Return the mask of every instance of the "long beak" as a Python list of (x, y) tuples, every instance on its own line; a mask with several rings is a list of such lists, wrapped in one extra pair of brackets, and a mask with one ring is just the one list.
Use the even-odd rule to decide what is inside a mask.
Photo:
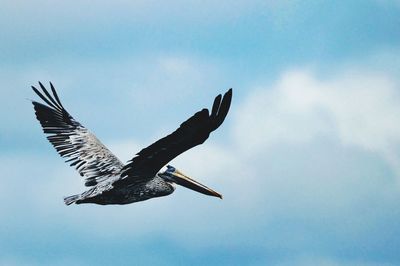
[(175, 183), (181, 185), (185, 187), (201, 193), (204, 194), (221, 198), (222, 200), (222, 195), (202, 184), (194, 180), (177, 170), (176, 170), (172, 173), (171, 180)]

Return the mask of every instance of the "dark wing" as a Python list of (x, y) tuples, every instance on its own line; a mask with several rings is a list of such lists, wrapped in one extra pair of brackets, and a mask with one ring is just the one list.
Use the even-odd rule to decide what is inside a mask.
[(70, 115), (62, 105), (56, 92), (52, 84), (50, 82), (53, 98), (50, 94), (40, 82), (38, 82), (44, 94), (32, 86), (32, 88), (35, 92), (47, 105), (32, 101), (35, 111), (36, 116), (40, 123), (45, 134), (48, 134), (47, 138), (62, 157), (67, 158), (66, 162), (70, 162), (78, 171), (80, 175), (85, 177), (85, 186), (93, 186), (100, 182), (105, 180), (110, 177), (118, 175), (123, 167), (122, 162), (116, 157), (90, 132)]
[(231, 103), (232, 95), (232, 89), (229, 89), (222, 98), (220, 94), (215, 98), (210, 116), (208, 109), (203, 109), (195, 114), (186, 121), (180, 125), (178, 129), (171, 134), (159, 140), (146, 148), (142, 149), (123, 169), (121, 182), (139, 182), (145, 179), (154, 177), (162, 167), (177, 156), (193, 147), (203, 143), (208, 138), (210, 133), (219, 127), (223, 122), (228, 112)]

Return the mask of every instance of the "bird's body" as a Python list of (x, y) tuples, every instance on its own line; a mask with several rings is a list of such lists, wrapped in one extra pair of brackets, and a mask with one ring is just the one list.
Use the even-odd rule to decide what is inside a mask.
[(210, 133), (221, 125), (229, 110), (232, 94), (231, 88), (223, 97), (219, 95), (215, 98), (211, 113), (207, 109), (203, 109), (195, 114), (181, 125), (177, 130), (142, 150), (125, 165), (103, 145), (92, 133), (73, 118), (62, 105), (52, 84), (50, 82), (53, 96), (39, 83), (43, 93), (32, 87), (35, 92), (47, 105), (33, 101), (36, 116), (41, 124), (48, 139), (62, 157), (66, 158), (69, 163), (77, 169), (81, 176), (85, 177), (85, 185), (91, 188), (82, 193), (64, 198), (66, 204), (96, 203), (101, 205), (116, 204), (127, 204), (168, 195), (174, 192), (176, 183), (204, 194), (223, 198), (220, 194), (192, 179), (182, 173), (172, 166), (168, 165), (166, 170), (159, 172), (162, 167), (175, 157), (187, 150), (204, 142), (208, 137)]
[(151, 178), (146, 182), (142, 184), (127, 184), (123, 186), (113, 184), (112, 180), (101, 183), (81, 194), (72, 196), (65, 198), (67, 204), (70, 200), (78, 204), (85, 203), (94, 203), (102, 205), (117, 204), (121, 205), (124, 204), (128, 204), (157, 197), (166, 196), (174, 192), (175, 187), (158, 176)]

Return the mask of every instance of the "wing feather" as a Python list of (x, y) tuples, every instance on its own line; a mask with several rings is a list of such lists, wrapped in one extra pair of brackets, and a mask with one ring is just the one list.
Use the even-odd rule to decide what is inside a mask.
[(223, 96), (219, 95), (215, 98), (210, 116), (208, 109), (202, 109), (180, 125), (178, 129), (169, 135), (157, 141), (151, 145), (143, 149), (132, 159), (123, 168), (121, 176), (123, 177), (119, 182), (139, 182), (146, 178), (152, 178), (161, 168), (175, 157), (191, 148), (203, 143), (209, 136), (209, 134), (220, 126), (228, 113), (232, 97), (232, 89), (229, 89)]
[(33, 101), (36, 116), (40, 123), (45, 134), (48, 134), (47, 138), (61, 156), (83, 176), (85, 177), (85, 186), (93, 186), (111, 177), (119, 175), (123, 166), (122, 162), (105, 147), (94, 135), (71, 116), (62, 105), (60, 100), (53, 85), (50, 83), (51, 89), (53, 96), (47, 91), (43, 84), (38, 82), (43, 92), (42, 93), (32, 85), (32, 88), (35, 92), (47, 105)]

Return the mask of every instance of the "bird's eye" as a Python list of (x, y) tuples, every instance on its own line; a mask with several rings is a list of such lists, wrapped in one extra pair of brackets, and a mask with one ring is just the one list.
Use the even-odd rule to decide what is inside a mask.
[(167, 168), (168, 172), (174, 172), (176, 170), (173, 166), (169, 165), (167, 165)]

